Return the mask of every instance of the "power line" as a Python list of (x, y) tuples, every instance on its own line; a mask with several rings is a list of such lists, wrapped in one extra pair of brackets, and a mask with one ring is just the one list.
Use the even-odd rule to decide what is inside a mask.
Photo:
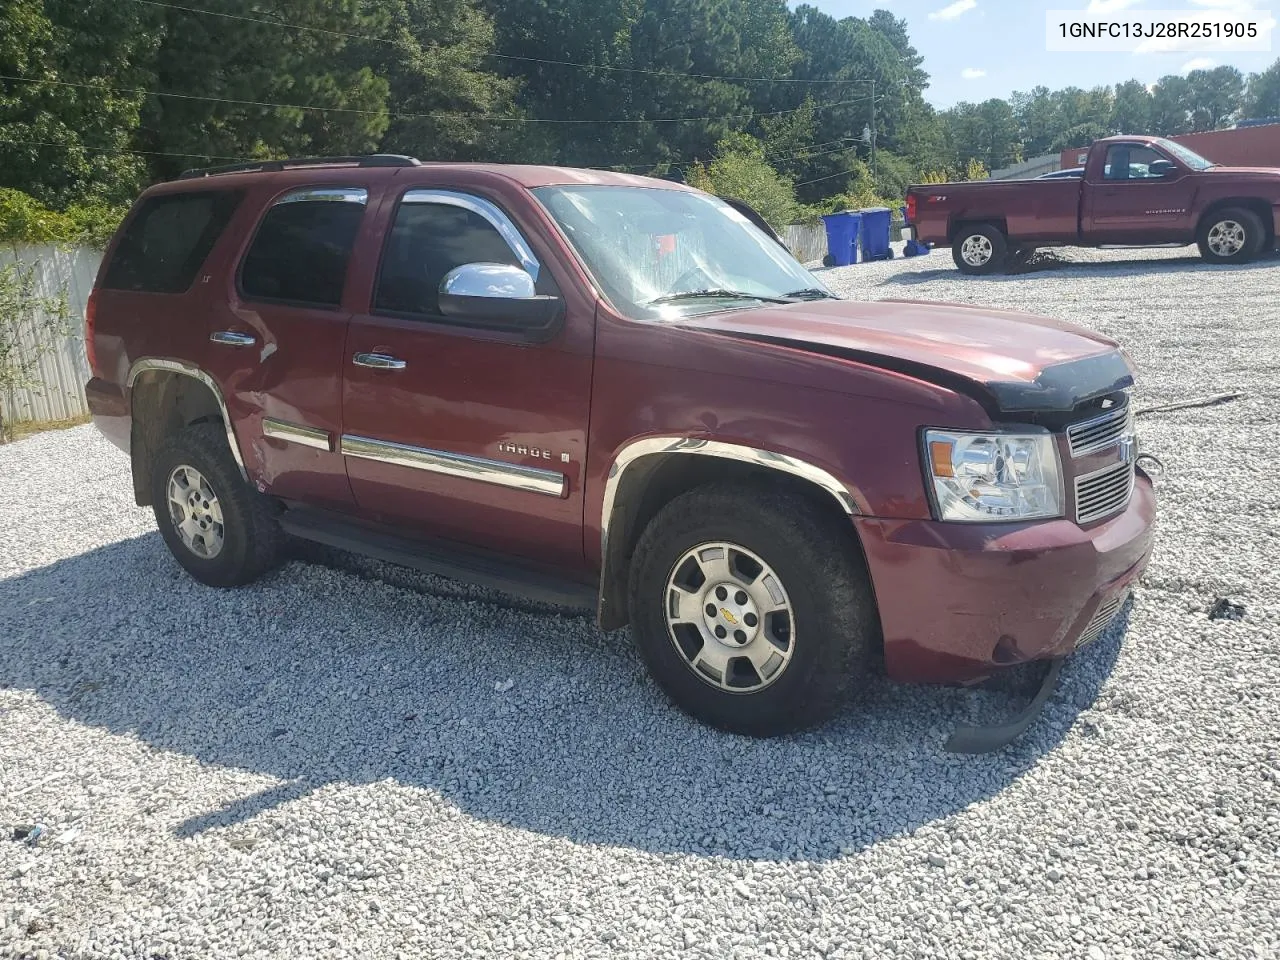
[(76, 143), (14, 139), (0, 139), (0, 144), (50, 146), (113, 155), (158, 156), (180, 158), (191, 158), (236, 161), (243, 161), (247, 158), (204, 154), (130, 150), (121, 148), (98, 148)]
[[(0, 80), (59, 86), (117, 93), (236, 105), (370, 116), (386, 116), (399, 119), (444, 119), (518, 123), (583, 125), (590, 124), (646, 124), (692, 122), (710, 122), (786, 115), (804, 111), (807, 107), (779, 111), (719, 116), (634, 119), (623, 118), (603, 119), (545, 119), (539, 118), (491, 116), (480, 114), (448, 113), (410, 113), (257, 101), (152, 91), (134, 88), (121, 88), (104, 85), (0, 75)], [(864, 102), (866, 97), (818, 105), (813, 109), (827, 109)]]
[(799, 182), (793, 185), (797, 187), (819, 182), (851, 174), (857, 172), (857, 168), (851, 169), (821, 177)]
[[(873, 82), (865, 79), (820, 79), (776, 78), (701, 74), (684, 72), (651, 70), (579, 63), (565, 60), (547, 59), (495, 53), (483, 53), (480, 57), (515, 61), (572, 67), (582, 69), (632, 74), (740, 82), (798, 83), (819, 84), (840, 84)], [(227, 13), (157, 0), (133, 0), (151, 6), (240, 21), (250, 22), (348, 39), (379, 43), (394, 44), (400, 41), (392, 39), (332, 30), (272, 19), (267, 19)]]

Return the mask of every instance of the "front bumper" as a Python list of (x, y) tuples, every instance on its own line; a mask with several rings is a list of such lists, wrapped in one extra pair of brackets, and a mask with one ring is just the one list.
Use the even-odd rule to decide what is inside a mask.
[(984, 679), (1006, 666), (1069, 655), (1093, 624), (1094, 617), (1126, 595), (1148, 562), (1154, 534), (1155, 498), (1150, 479), (1139, 470), (1131, 500), (1123, 512), (1085, 529), (1066, 519), (1020, 525), (951, 523), (855, 518), (876, 595), (883, 631), (886, 668), (891, 679), (908, 682), (967, 683)]

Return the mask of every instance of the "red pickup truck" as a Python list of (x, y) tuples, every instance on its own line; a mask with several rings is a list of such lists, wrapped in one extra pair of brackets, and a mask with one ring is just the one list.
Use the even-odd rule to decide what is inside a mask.
[[(272, 161), (197, 172), (146, 191), (107, 250), (88, 313), (89, 403), (99, 428), (131, 456), (136, 502), (153, 507), (162, 540), (195, 581), (223, 588), (247, 583), (269, 571), (287, 534), (565, 605), (594, 607), (605, 630), (628, 625), (655, 680), (683, 709), (721, 728), (761, 736), (817, 724), (862, 687), (877, 661), (896, 679), (968, 683), (1025, 661), (1059, 661), (1106, 630), (1148, 561), (1156, 499), (1136, 447), (1129, 401), (1133, 370), (1115, 341), (1065, 323), (961, 305), (841, 301), (735, 206), (684, 186), (622, 174), (548, 167), (421, 163), (403, 156)], [(166, 580), (166, 602), (184, 602)]]
[(916, 240), (932, 245), (951, 244), (956, 265), (966, 274), (989, 274), (1028, 256), (1040, 247), (1063, 246), (1103, 247), (1176, 246), (1197, 243), (1204, 259), (1212, 263), (1242, 263), (1275, 246), (1280, 218), (1280, 169), (1236, 168), (1217, 165), (1177, 143), (1159, 138), (1123, 136), (1097, 141), (1090, 150), (1082, 178), (968, 182), (911, 186), (907, 198), (907, 223)]

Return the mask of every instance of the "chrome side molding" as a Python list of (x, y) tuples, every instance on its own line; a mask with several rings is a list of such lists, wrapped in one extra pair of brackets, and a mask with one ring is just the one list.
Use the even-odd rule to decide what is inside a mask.
[(231, 454), (237, 465), (243, 478), (248, 481), (249, 477), (243, 461), (231, 418), (222, 393), (216, 381), (206, 372), (198, 367), (181, 361), (157, 358), (143, 358), (133, 362), (126, 379), (126, 385), (131, 389), (138, 378), (146, 372), (157, 371), (171, 372), (193, 378), (205, 385), (213, 394), (220, 409)]
[(322, 430), (271, 418), (263, 418), (262, 429), (265, 436), (329, 452), (333, 450), (331, 434)]
[(567, 477), (558, 472), (438, 450), (417, 447), (353, 435), (342, 435), (339, 450), (344, 456), (374, 461), (497, 485), (559, 498), (567, 492)]

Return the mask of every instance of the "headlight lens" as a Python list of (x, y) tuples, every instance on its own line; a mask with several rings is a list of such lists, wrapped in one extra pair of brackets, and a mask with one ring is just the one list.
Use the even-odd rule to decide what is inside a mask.
[(939, 520), (977, 522), (1028, 520), (1063, 516), (1063, 492), (1058, 450), (1051, 434), (978, 434), (931, 430), (925, 433), (926, 471), (932, 484)]

